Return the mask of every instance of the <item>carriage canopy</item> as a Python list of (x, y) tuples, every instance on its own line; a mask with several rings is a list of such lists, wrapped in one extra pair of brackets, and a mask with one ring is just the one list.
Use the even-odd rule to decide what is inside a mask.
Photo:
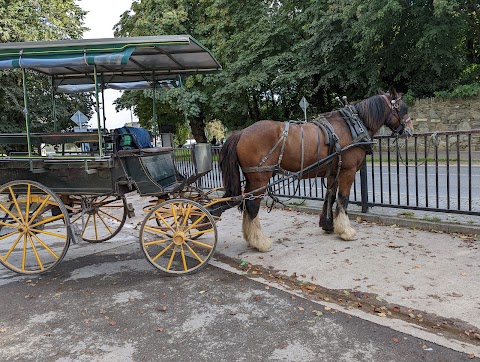
[(153, 83), (161, 87), (170, 87), (178, 85), (178, 76), (202, 73), (213, 73), (221, 70), (221, 66), (208, 49), (192, 37), (188, 35), (168, 35), (164, 36), (149, 36), (122, 38), (100, 39), (87, 39), (41, 42), (6, 43), (0, 44), (0, 70), (19, 68), (31, 69), (52, 77), (54, 86), (57, 91), (88, 91), (93, 89), (90, 85), (95, 84), (94, 72), (101, 74), (103, 87), (115, 89), (143, 89), (151, 87)]

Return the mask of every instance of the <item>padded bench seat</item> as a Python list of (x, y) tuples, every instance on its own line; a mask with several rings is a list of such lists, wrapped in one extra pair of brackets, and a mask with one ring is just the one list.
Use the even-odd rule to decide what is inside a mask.
[(121, 150), (117, 151), (119, 156), (126, 156), (133, 155), (148, 154), (165, 153), (169, 153), (173, 151), (173, 148), (169, 147), (155, 147), (151, 148), (131, 149), (125, 150)]

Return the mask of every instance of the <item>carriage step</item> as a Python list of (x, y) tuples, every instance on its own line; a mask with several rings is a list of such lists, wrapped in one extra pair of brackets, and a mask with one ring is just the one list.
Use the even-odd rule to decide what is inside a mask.
[(42, 173), (48, 171), (44, 168), (32, 168), (31, 171), (33, 173)]

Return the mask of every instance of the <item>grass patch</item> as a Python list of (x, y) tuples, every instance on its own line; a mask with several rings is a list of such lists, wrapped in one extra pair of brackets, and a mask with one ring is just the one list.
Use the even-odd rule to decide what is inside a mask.
[(403, 211), (405, 212), (401, 212), (396, 215), (409, 219), (411, 219), (415, 218), (415, 213), (410, 211)]
[(303, 206), (305, 204), (305, 200), (304, 200), (300, 202), (289, 202), (289, 205), (292, 206)]
[(426, 221), (437, 222), (441, 222), (442, 220), (442, 219), (438, 217), (435, 217), (427, 216), (426, 215), (421, 218)]

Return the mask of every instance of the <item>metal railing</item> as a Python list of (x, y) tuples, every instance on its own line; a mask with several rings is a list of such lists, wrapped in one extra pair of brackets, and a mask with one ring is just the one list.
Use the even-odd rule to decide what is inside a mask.
[[(417, 133), (409, 138), (393, 138), (389, 136), (374, 136), (373, 155), (368, 155), (351, 188), (350, 202), (361, 206), (363, 212), (367, 212), (370, 207), (383, 207), (474, 215), (480, 216), (480, 164), (480, 130)], [(321, 178), (315, 178), (302, 180), (288, 179), (281, 180), (283, 176), (275, 176), (273, 180), (279, 182), (273, 187), (275, 195), (294, 199), (323, 200), (325, 193), (325, 187)], [(214, 169), (201, 179), (201, 187), (208, 188), (221, 187), (222, 183), (218, 162), (219, 147), (215, 147), (213, 151)], [(191, 150), (175, 150), (177, 165), (181, 173), (193, 169), (186, 163), (178, 161), (178, 155)]]

